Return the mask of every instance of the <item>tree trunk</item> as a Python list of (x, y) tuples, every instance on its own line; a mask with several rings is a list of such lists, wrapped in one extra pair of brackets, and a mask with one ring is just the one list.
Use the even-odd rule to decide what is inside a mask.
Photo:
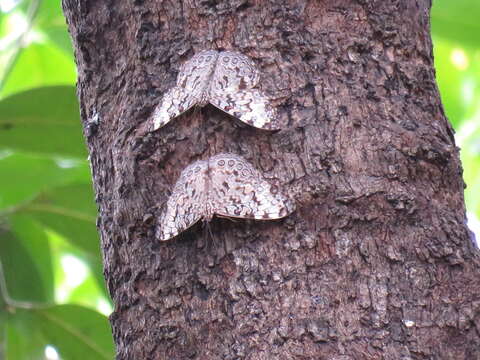
[[(118, 359), (480, 359), (480, 290), (479, 253), (466, 226), (461, 165), (452, 130), (444, 114), (435, 80), (429, 24), (430, 0), (375, 1), (255, 0), (121, 1), (62, 0), (75, 48), (79, 75), (78, 92), (100, 214), (98, 225), (101, 234), (105, 277), (116, 308), (111, 319)], [(223, 152), (240, 154), (269, 177), (278, 179), (297, 205), (297, 211), (283, 220), (258, 222), (217, 219), (210, 224), (214, 241), (198, 226), (163, 244), (155, 238), (156, 225), (177, 177), (189, 163)], [(154, 133), (148, 133), (151, 113), (167, 89), (174, 85), (180, 65), (202, 49), (232, 49), (252, 57), (262, 72), (261, 87), (272, 95), (285, 130), (270, 132), (248, 127), (210, 106), (187, 113)]]

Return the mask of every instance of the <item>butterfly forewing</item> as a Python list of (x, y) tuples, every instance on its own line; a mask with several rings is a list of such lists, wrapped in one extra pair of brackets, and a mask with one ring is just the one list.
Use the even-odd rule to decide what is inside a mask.
[(165, 93), (160, 104), (156, 108), (153, 115), (153, 131), (167, 124), (172, 119), (180, 115), (196, 105), (206, 103), (207, 91), (212, 78), (218, 52), (214, 51), (203, 51), (193, 57), (182, 66), (177, 78), (177, 85)]
[(166, 92), (164, 96), (160, 105), (156, 108), (152, 117), (153, 121), (153, 130), (156, 130), (161, 127), (165, 125), (172, 119), (180, 115), (184, 112), (188, 110), (196, 104), (197, 100), (188, 92), (183, 88), (176, 86)]
[(184, 88), (186, 92), (190, 94), (192, 98), (196, 99), (198, 104), (205, 103), (208, 96), (207, 92), (211, 82), (215, 69), (218, 53), (217, 51), (207, 50), (195, 55), (183, 65), (177, 79), (177, 86)]
[(199, 221), (204, 215), (206, 211), (207, 195), (206, 183), (207, 177), (207, 161), (197, 161), (183, 170), (167, 202), (166, 209), (161, 221), (159, 235), (160, 240), (164, 241), (176, 236)]

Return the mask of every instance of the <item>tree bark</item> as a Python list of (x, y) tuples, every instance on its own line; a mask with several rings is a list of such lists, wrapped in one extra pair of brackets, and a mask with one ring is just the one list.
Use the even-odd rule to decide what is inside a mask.
[[(430, 0), (372, 1), (264, 0), (108, 1), (62, 0), (74, 45), (78, 70), (78, 92), (96, 192), (106, 281), (115, 305), (111, 321), (119, 359), (480, 359), (480, 288), (479, 253), (466, 226), (461, 165), (452, 130), (444, 114), (435, 80), (429, 24)], [(191, 162), (222, 152), (232, 152), (244, 157), (268, 177), (278, 179), (297, 205), (297, 211), (284, 220), (267, 222), (215, 220), (211, 223), (213, 242), (198, 226), (166, 244), (155, 239), (155, 227), (180, 171)], [(150, 115), (164, 92), (174, 84), (180, 65), (202, 49), (232, 49), (252, 57), (262, 72), (262, 89), (272, 94), (285, 130), (268, 132), (249, 127), (209, 106), (186, 114), (154, 133), (148, 133)]]

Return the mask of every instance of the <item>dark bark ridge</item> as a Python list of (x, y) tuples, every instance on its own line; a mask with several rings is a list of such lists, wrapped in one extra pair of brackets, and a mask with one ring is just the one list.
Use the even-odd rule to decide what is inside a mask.
[[(79, 76), (78, 90), (99, 209), (99, 226), (106, 281), (116, 307), (111, 319), (119, 359), (480, 359), (480, 284), (478, 250), (473, 246), (465, 221), (461, 168), (451, 129), (445, 117), (435, 81), (428, 17), (430, 0), (379, 1), (229, 0), (151, 1), (62, 0), (75, 48)], [(211, 245), (199, 226), (174, 241), (160, 244), (154, 237), (156, 222), (180, 171), (191, 162), (221, 152), (233, 152), (244, 157), (270, 178), (278, 181), (297, 202), (298, 211), (284, 220), (272, 222), (214, 220), (211, 225), (215, 240)], [(253, 129), (210, 107), (188, 113), (154, 133), (147, 133), (148, 118), (164, 92), (173, 85), (180, 64), (202, 49), (233, 49), (252, 57), (263, 71), (262, 88), (273, 95), (286, 130), (270, 133)], [(89, 120), (98, 115), (97, 132), (88, 131)]]

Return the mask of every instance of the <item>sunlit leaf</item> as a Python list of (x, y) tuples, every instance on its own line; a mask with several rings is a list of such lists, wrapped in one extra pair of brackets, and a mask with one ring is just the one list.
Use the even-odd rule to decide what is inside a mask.
[(480, 45), (479, 41), (480, 27), (479, 15), (480, 13), (480, 2), (469, 0), (437, 0), (433, 2), (431, 14), (432, 31), (434, 35), (448, 39), (458, 44), (466, 45), (478, 48)]
[(56, 277), (56, 297), (62, 302), (69, 301), (71, 290), (65, 292), (66, 288), (58, 288), (60, 285), (65, 284), (67, 273), (72, 270), (65, 266), (62, 260), (64, 255), (73, 256), (77, 258), (85, 264), (86, 264), (89, 269), (90, 276), (94, 279), (97, 285), (97, 290), (95, 294), (92, 294), (92, 302), (82, 303), (78, 303), (82, 305), (89, 305), (93, 302), (97, 302), (99, 298), (109, 298), (105, 285), (105, 280), (103, 276), (103, 269), (101, 256), (99, 251), (93, 254), (83, 250), (70, 241), (61, 236), (54, 236), (52, 233), (50, 237), (52, 249), (55, 255), (53, 259), (56, 269), (55, 273)]
[(72, 156), (86, 159), (86, 149), (83, 139), (77, 101), (74, 87), (64, 86), (44, 87), (23, 92), (4, 99), (0, 101), (0, 147), (39, 153), (57, 154), (63, 156)]
[(45, 360), (44, 351), (45, 347), (48, 343), (44, 336), (37, 325), (32, 323), (32, 317), (29, 311), (13, 309), (13, 307), (6, 323), (6, 355), (5, 360), (18, 360), (22, 359), (35, 360)]
[[(14, 341), (22, 343), (17, 347), (23, 356), (17, 359), (36, 359), (35, 355), (44, 350), (47, 345), (55, 347), (62, 359), (75, 360), (82, 360), (86, 358), (90, 360), (110, 360), (114, 358), (113, 343), (109, 325), (106, 317), (94, 311), (76, 305), (62, 305), (41, 309), (29, 310), (19, 309), (8, 319), (9, 339), (7, 346), (8, 350)], [(24, 340), (30, 338), (35, 341), (28, 343)]]
[(103, 274), (103, 265), (102, 260), (99, 253), (97, 257), (92, 256), (88, 256), (81, 257), (89, 267), (93, 277), (96, 280), (97, 286), (103, 298), (110, 299), (106, 286), (105, 281)]
[(94, 277), (90, 276), (79, 286), (78, 286), (71, 292), (66, 300), (68, 303), (82, 305), (96, 310), (98, 303), (101, 298), (105, 298), (106, 299), (105, 295), (101, 289), (99, 289), (98, 283)]
[(31, 201), (22, 205), (15, 213), (26, 214), (35, 219), (49, 229), (62, 236), (62, 238), (69, 242), (76, 247), (65, 250), (73, 253), (88, 264), (103, 296), (106, 295), (101, 259), (100, 255), (99, 238), (96, 226), (96, 219), (97, 211), (95, 203), (91, 184), (75, 184), (57, 187), (43, 192)]
[(73, 184), (89, 184), (91, 180), (90, 177), (90, 172), (86, 161), (61, 161), (38, 156), (19, 154), (13, 154), (0, 159), (0, 177), (0, 209), (22, 204), (27, 201), (32, 200), (42, 192), (62, 185)]
[[(6, 316), (7, 316), (5, 304), (4, 305), (3, 300), (0, 295), (0, 359), (5, 359), (6, 357), (6, 330), (7, 332), (6, 323)], [(1, 294), (1, 289), (0, 292)]]
[(437, 76), (437, 82), (439, 86), (443, 105), (444, 105), (447, 116), (454, 127), (457, 127), (465, 115), (467, 109), (463, 106), (462, 97), (462, 80), (465, 76), (463, 72), (456, 68), (451, 61), (452, 46), (447, 42), (439, 40), (435, 42), (434, 49), (434, 57)]
[(4, 13), (0, 12), (0, 43), (1, 45), (0, 50), (4, 51), (7, 46), (12, 43), (12, 42), (16, 37), (12, 30), (10, 23), (11, 21), (11, 15)]
[(59, 26), (52, 25), (46, 26), (41, 29), (50, 39), (53, 42), (69, 56), (71, 56), (73, 62), (73, 49), (70, 37), (66, 30), (66, 26), (64, 25)]
[(22, 207), (19, 211), (29, 215), (75, 244), (77, 246), (92, 255), (98, 255), (100, 250), (97, 230), (95, 225), (97, 212), (92, 188), (91, 184), (77, 184), (54, 188), (41, 194), (36, 199)]
[(54, 43), (73, 59), (73, 51), (70, 37), (67, 31), (66, 21), (58, 0), (43, 0), (38, 11), (38, 14), (35, 23), (35, 28), (47, 35)]
[(74, 85), (76, 80), (76, 75), (75, 66), (70, 55), (60, 49), (53, 43), (46, 38), (43, 43), (33, 43), (22, 50), (11, 73), (10, 73), (0, 94), (3, 98), (8, 95), (36, 87), (51, 85)]
[(477, 175), (480, 174), (480, 108), (479, 110), (479, 115), (464, 123), (457, 134), (461, 142), (461, 157), (464, 170), (463, 176), (467, 187), (465, 191), (466, 202), (468, 210), (480, 218), (480, 197), (477, 195), (480, 194), (480, 177)]

